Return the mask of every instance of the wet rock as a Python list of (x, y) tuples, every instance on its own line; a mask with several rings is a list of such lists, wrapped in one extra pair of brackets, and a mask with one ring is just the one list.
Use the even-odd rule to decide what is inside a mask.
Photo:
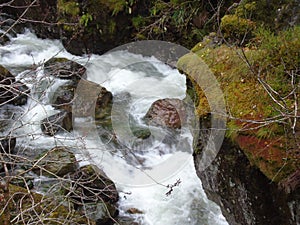
[(3, 104), (8, 102), (11, 98), (10, 87), (15, 81), (15, 77), (5, 68), (1, 66), (0, 67), (0, 86), (1, 84), (0, 91), (0, 104)]
[(93, 165), (88, 165), (78, 169), (75, 173), (71, 175), (71, 179), (76, 181), (77, 185), (68, 192), (70, 192), (70, 196), (73, 200), (76, 208), (79, 210), (84, 211), (86, 215), (90, 215), (88, 217), (98, 222), (96, 224), (113, 224), (112, 219), (118, 215), (118, 211), (116, 205), (119, 197), (116, 188), (114, 184), (105, 174), (102, 170)]
[(130, 217), (126, 217), (122, 216), (123, 217), (118, 217), (116, 220), (119, 224), (124, 225), (139, 225), (139, 223), (134, 221), (134, 219)]
[(71, 173), (75, 172), (77, 166), (77, 162), (74, 154), (71, 152), (65, 147), (56, 147), (52, 149), (43, 153), (42, 155), (38, 157), (36, 161), (36, 165), (32, 168), (35, 173), (41, 175), (48, 176), (52, 176), (56, 175), (61, 177), (69, 173)]
[(151, 131), (147, 128), (149, 127), (137, 126), (132, 127), (131, 125), (131, 130), (134, 136), (140, 139), (146, 139), (150, 137), (151, 135)]
[(12, 100), (11, 103), (15, 105), (22, 106), (20, 105), (25, 105), (27, 102), (28, 96), (30, 92), (30, 89), (24, 84), (20, 82), (15, 82), (12, 86), (11, 92), (12, 96)]
[(186, 119), (186, 114), (184, 105), (183, 101), (182, 101), (178, 99), (162, 99), (154, 102), (151, 106), (147, 113), (144, 117), (148, 124), (161, 126), (163, 127), (176, 129), (180, 129), (182, 125), (182, 124)]
[[(0, 198), (0, 206), (2, 210), (8, 202), (18, 207), (9, 207), (7, 214), (12, 218), (18, 218), (22, 213), (22, 224), (27, 224), (31, 223), (36, 224), (41, 223), (41, 219), (40, 215), (42, 215), (44, 222), (47, 221), (45, 224), (88, 224), (95, 225), (96, 223), (80, 212), (73, 209), (71, 205), (67, 205), (62, 204), (61, 199), (56, 196), (49, 195), (49, 193), (43, 194), (30, 191), (26, 188), (23, 188), (15, 185), (9, 184), (9, 191), (5, 197), (5, 191), (0, 185), (0, 197), (4, 197), (6, 199)], [(0, 224), (5, 224), (5, 213), (0, 215)]]
[[(82, 80), (79, 84), (79, 88), (77, 89), (78, 82), (72, 81), (68, 83), (59, 87), (56, 91), (53, 96), (52, 102), (52, 106), (57, 109), (61, 109), (71, 113), (74, 108), (75, 110), (75, 115), (81, 117), (90, 116), (94, 116), (97, 124), (99, 123), (102, 124), (111, 123), (110, 121), (112, 102), (113, 97), (111, 92), (108, 91), (103, 87), (92, 82)], [(76, 100), (74, 100), (75, 93), (76, 91)]]
[(106, 117), (107, 113), (111, 111), (111, 107), (113, 98), (112, 93), (108, 91), (103, 87), (95, 83), (86, 80), (82, 80), (78, 85), (76, 89), (76, 93), (73, 110), (76, 110), (72, 113), (79, 117), (94, 116), (96, 120), (100, 120)]
[(0, 45), (4, 45), (5, 44), (8, 42), (9, 42), (10, 39), (8, 35), (5, 34), (5, 32), (0, 32)]
[(72, 102), (74, 98), (74, 94), (77, 86), (76, 82), (72, 81), (68, 83), (64, 85), (63, 85), (58, 88), (57, 89), (54, 94), (51, 102), (53, 107), (57, 109), (61, 109), (67, 111), (67, 112), (71, 112), (72, 110)]
[(72, 113), (64, 111), (60, 112), (42, 120), (41, 123), (41, 129), (43, 133), (50, 136), (54, 136), (57, 132), (64, 130), (65, 131), (70, 131), (73, 129), (72, 120)]
[(10, 15), (3, 13), (1, 13), (0, 18), (1, 29), (0, 34), (0, 45), (4, 45), (11, 40), (11, 38), (16, 36), (17, 33), (21, 33), (24, 32), (24, 25), (22, 28), (21, 24), (14, 23), (16, 22)]
[(96, 225), (109, 225), (109, 224), (113, 225), (114, 223), (112, 219), (113, 218), (117, 217), (118, 213), (118, 211), (115, 206), (109, 203), (99, 202), (97, 203), (86, 203), (84, 206), (84, 213), (91, 219), (95, 221), (96, 221)]
[(16, 82), (15, 78), (8, 70), (1, 66), (0, 67), (0, 105), (8, 103), (16, 105), (23, 105), (27, 103), (27, 99), (30, 92), (29, 88), (24, 84), (20, 82)]
[(53, 58), (49, 60), (44, 64), (44, 72), (46, 76), (52, 76), (63, 79), (70, 79), (78, 81), (80, 79), (85, 77), (86, 68), (83, 66), (71, 60), (69, 60), (65, 58)]
[(71, 176), (71, 179), (83, 184), (78, 186), (77, 187), (74, 193), (73, 198), (81, 202), (92, 202), (103, 201), (111, 203), (116, 203), (119, 199), (117, 191), (115, 185), (106, 175), (102, 170), (93, 165), (88, 165), (82, 167)]
[(222, 212), (229, 224), (236, 225), (245, 225), (252, 224), (256, 225), (265, 224), (274, 224), (283, 225), (290, 224), (292, 225), (297, 224), (293, 218), (290, 211), (289, 206), (291, 202), (287, 201), (287, 196), (283, 191), (279, 190), (277, 185), (273, 183), (256, 168), (250, 164), (247, 158), (241, 150), (231, 144), (229, 140), (225, 140), (217, 156), (213, 161), (210, 166), (203, 171), (199, 166), (201, 161), (201, 154), (195, 154), (194, 158), (197, 174), (200, 178), (204, 189), (209, 199), (220, 205)]
[(11, 184), (25, 188), (33, 189), (33, 184), (34, 176), (31, 175), (24, 169), (19, 168), (19, 169), (14, 168), (11, 172), (11, 175), (12, 177), (10, 181)]
[(9, 153), (13, 152), (14, 149), (16, 145), (16, 138), (14, 137), (3, 137), (1, 138), (0, 139), (0, 153)]
[(136, 208), (129, 208), (126, 212), (130, 214), (142, 214), (144, 213), (140, 210)]

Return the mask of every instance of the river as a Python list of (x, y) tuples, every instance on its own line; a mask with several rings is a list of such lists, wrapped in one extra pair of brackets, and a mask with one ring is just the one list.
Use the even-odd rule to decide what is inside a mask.
[[(50, 148), (57, 145), (64, 145), (77, 149), (76, 154), (82, 165), (92, 162), (102, 169), (115, 183), (120, 195), (119, 206), (120, 214), (128, 217), (127, 209), (134, 208), (141, 210), (143, 214), (129, 215), (142, 225), (181, 225), (185, 224), (198, 225), (223, 225), (228, 224), (222, 214), (219, 206), (208, 200), (202, 188), (201, 183), (195, 172), (192, 155), (192, 135), (187, 127), (183, 127), (179, 135), (175, 137), (181, 145), (164, 144), (160, 138), (166, 134), (157, 128), (151, 128), (151, 132), (156, 133), (153, 140), (147, 144), (143, 143), (135, 145), (136, 153), (143, 161), (143, 166), (137, 165), (119, 156), (122, 150), (114, 149), (115, 154), (111, 154), (109, 147), (98, 138), (81, 136), (80, 129), (69, 133), (59, 133), (53, 137), (49, 137), (42, 134), (40, 128), (40, 121), (44, 118), (57, 112), (50, 104), (51, 95), (64, 81), (43, 76), (43, 62), (53, 57), (65, 57), (86, 66), (87, 70), (87, 79), (103, 86), (115, 96), (126, 93), (132, 97), (130, 103), (124, 112), (132, 117), (139, 123), (144, 126), (142, 118), (155, 100), (165, 98), (185, 99), (185, 77), (176, 70), (166, 65), (155, 58), (137, 55), (124, 51), (118, 51), (103, 55), (92, 55), (79, 57), (69, 54), (58, 40), (43, 40), (38, 38), (32, 33), (28, 31), (14, 38), (4, 46), (0, 46), (0, 64), (6, 67), (31, 89), (31, 97), (26, 105), (21, 107), (16, 107), (16, 127), (13, 131), (13, 135), (19, 137), (17, 144), (34, 148), (40, 146), (46, 146)], [(114, 123), (117, 134), (122, 132), (118, 126), (120, 122), (116, 119)], [(172, 188), (170, 195), (165, 194), (171, 189), (165, 186), (176, 184), (176, 180), (181, 183)], [(133, 144), (124, 137), (124, 141), (129, 148), (133, 148)], [(44, 88), (45, 94), (41, 96), (37, 92), (38, 88)], [(42, 86), (45, 82), (48, 86)], [(119, 107), (116, 103), (114, 107)]]

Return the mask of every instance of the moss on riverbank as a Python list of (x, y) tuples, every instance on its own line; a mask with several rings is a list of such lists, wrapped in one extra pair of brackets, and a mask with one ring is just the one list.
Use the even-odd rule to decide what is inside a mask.
[[(259, 30), (249, 46), (241, 48), (222, 45), (211, 45), (211, 40), (207, 39), (197, 44), (192, 51), (207, 64), (217, 79), (223, 92), (227, 107), (227, 126), (226, 137), (242, 149), (248, 158), (251, 164), (256, 166), (271, 180), (277, 183), (286, 178), (300, 167), (299, 142), (300, 138), (299, 111), (296, 107), (299, 103), (299, 78), (290, 74), (298, 74), (298, 67), (300, 60), (299, 55), (295, 50), (295, 46), (300, 46), (300, 26), (289, 30), (281, 32), (277, 35), (267, 30)], [(197, 112), (200, 117), (206, 116), (210, 109), (204, 93), (196, 83), (192, 81), (192, 90), (188, 90), (188, 93), (196, 93), (198, 97), (197, 106)], [(188, 74), (188, 78), (202, 76), (201, 71), (193, 70), (193, 65), (188, 54), (179, 60), (178, 67), (192, 67), (188, 70), (195, 74)]]

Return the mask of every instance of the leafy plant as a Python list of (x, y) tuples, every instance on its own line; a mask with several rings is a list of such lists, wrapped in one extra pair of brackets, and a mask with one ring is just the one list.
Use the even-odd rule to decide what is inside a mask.
[(86, 13), (82, 15), (79, 22), (81, 23), (79, 24), (85, 27), (87, 27), (89, 23), (89, 22), (93, 21), (93, 16), (90, 14), (88, 13)]

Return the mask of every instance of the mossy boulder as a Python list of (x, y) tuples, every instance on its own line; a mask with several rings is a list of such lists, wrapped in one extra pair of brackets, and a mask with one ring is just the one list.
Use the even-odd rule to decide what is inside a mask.
[[(271, 123), (266, 122), (264, 126), (260, 126), (254, 121), (266, 121), (275, 116), (276, 112), (274, 109), (276, 105), (272, 100), (261, 84), (254, 78), (250, 70), (239, 55), (239, 50), (230, 48), (223, 45), (217, 48), (209, 48), (199, 42), (202, 47), (195, 47), (197, 56), (205, 61), (215, 75), (223, 92), (229, 112), (228, 117), (226, 137), (230, 139), (245, 152), (251, 164), (255, 165), (271, 180), (277, 182), (285, 178), (299, 167), (299, 157), (297, 151), (297, 140), (285, 135), (283, 125), (275, 121)], [(198, 116), (205, 117), (209, 114), (211, 109), (203, 91), (192, 77), (202, 76), (191, 60), (192, 55), (186, 55), (178, 61), (179, 68), (184, 67), (188, 74), (188, 79), (187, 84), (189, 84), (187, 92), (195, 96), (196, 109)], [(258, 50), (245, 48), (245, 54), (251, 58), (256, 54), (260, 54)]]
[[(117, 202), (119, 198), (117, 190), (115, 184), (107, 176), (104, 172), (94, 165), (88, 165), (80, 168), (71, 176), (72, 180), (75, 180), (79, 182), (84, 183), (84, 186), (78, 186), (73, 195), (74, 200), (79, 200), (79, 204), (81, 201), (88, 202), (94, 202), (101, 201), (113, 203)], [(75, 194), (80, 192), (80, 195)]]
[[(96, 225), (96, 221), (94, 221), (88, 218), (83, 214), (77, 211), (69, 205), (69, 206), (62, 204), (59, 199), (56, 199), (51, 196), (44, 195), (30, 191), (24, 188), (10, 184), (7, 192), (0, 188), (0, 197), (7, 197), (7, 199), (0, 198), (1, 209), (4, 209), (4, 214), (0, 214), (0, 224), (10, 224), (10, 220), (14, 224), (35, 223), (39, 223), (52, 225), (65, 224), (69, 225), (74, 224), (87, 224)], [(5, 193), (8, 195), (7, 196), (2, 194)]]
[(63, 79), (73, 79), (71, 80), (77, 81), (85, 77), (86, 68), (78, 63), (74, 61), (66, 59), (67, 58), (51, 58), (51, 59), (44, 63), (44, 72), (45, 76), (52, 76)]
[(252, 21), (248, 19), (241, 18), (236, 15), (225, 15), (221, 20), (220, 28), (222, 33), (226, 39), (232, 42), (239, 42), (240, 40), (244, 40), (243, 41), (247, 38), (251, 37), (252, 33), (252, 32), (255, 28), (255, 23)]
[(75, 172), (77, 166), (77, 162), (75, 156), (70, 150), (65, 147), (56, 147), (54, 148), (46, 151), (39, 156), (36, 160), (33, 168), (32, 168), (35, 173), (41, 175), (53, 177), (55, 176), (59, 176), (61, 177), (67, 174)]
[(97, 167), (93, 165), (87, 165), (80, 168), (74, 173), (71, 175), (71, 179), (77, 184), (68, 191), (69, 195), (76, 207), (81, 211), (90, 216), (88, 217), (98, 222), (96, 224), (104, 224), (111, 223), (113, 218), (114, 218), (118, 215), (118, 211), (116, 205), (119, 198), (116, 188), (115, 184), (108, 178), (104, 172)]
[[(294, 213), (298, 208), (294, 205), (299, 203), (298, 187), (300, 182), (297, 172), (300, 166), (299, 143), (299, 120), (293, 120), (295, 124), (289, 122), (292, 114), (299, 115), (293, 106), (299, 102), (297, 97), (289, 95), (287, 93), (299, 93), (299, 87), (291, 86), (291, 74), (295, 74), (295, 65), (299, 65), (299, 55), (294, 53), (294, 46), (299, 46), (299, 27), (276, 34), (264, 31), (258, 36), (252, 40), (252, 46), (240, 48), (223, 45), (213, 46), (206, 42), (200, 42), (193, 49), (195, 55), (191, 53), (184, 56), (178, 62), (179, 69), (187, 74), (187, 94), (191, 95), (196, 107), (196, 113), (200, 122), (200, 133), (195, 137), (194, 156), (198, 174), (202, 181), (203, 186), (210, 199), (218, 203), (221, 207), (224, 215), (230, 224), (267, 224), (271, 223), (286, 224), (297, 224), (299, 217), (299, 212), (292, 216), (288, 207), (293, 204)], [(197, 82), (206, 74), (197, 67), (197, 62), (192, 58), (196, 56), (205, 62), (217, 80), (226, 102), (227, 113), (224, 118), (227, 122), (227, 129), (225, 139), (220, 150), (210, 165), (204, 170), (200, 168), (203, 149), (203, 144), (207, 143), (207, 131), (209, 135), (211, 123), (210, 119), (211, 111), (211, 104), (206, 97), (206, 93)], [(275, 98), (267, 90), (271, 87), (277, 94)], [(286, 114), (281, 114), (277, 107), (284, 108)], [(283, 192), (279, 186), (282, 186), (291, 193)], [(275, 202), (274, 208), (270, 208), (269, 202)], [(277, 96), (287, 96), (286, 98), (277, 100)]]

